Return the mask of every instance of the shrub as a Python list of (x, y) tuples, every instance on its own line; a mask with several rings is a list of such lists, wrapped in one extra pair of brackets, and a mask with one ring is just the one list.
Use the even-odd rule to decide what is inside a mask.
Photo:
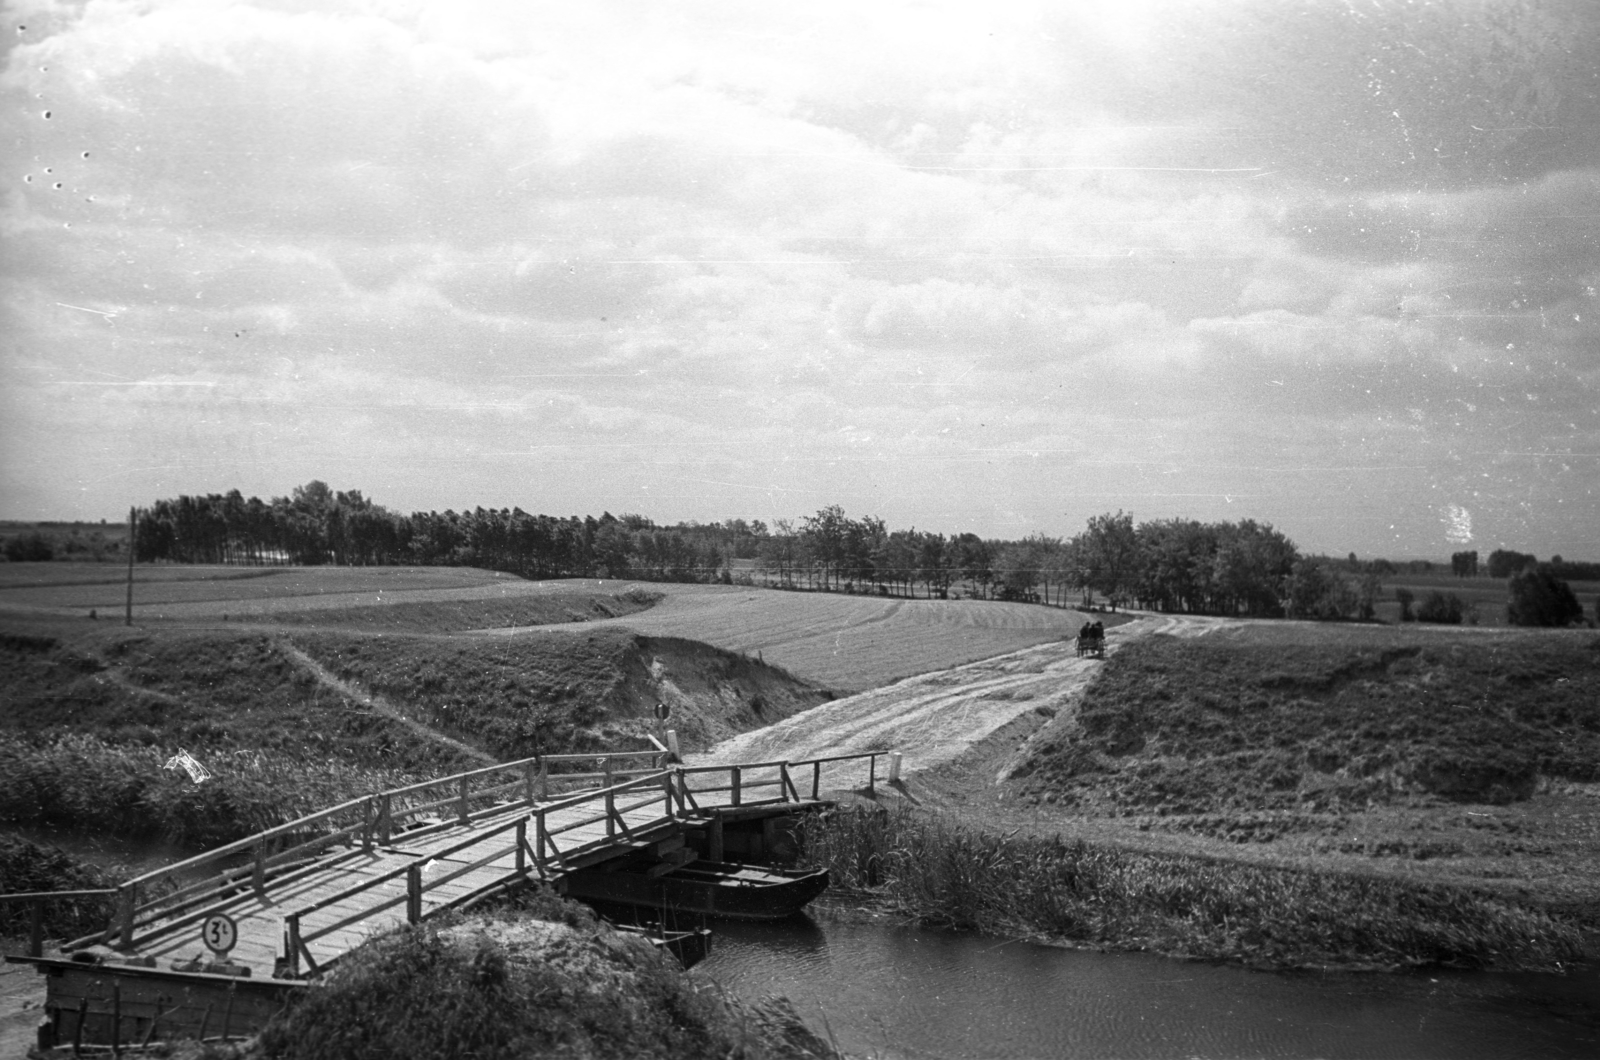
[(1448, 594), (1435, 590), (1430, 592), (1416, 612), (1416, 621), (1420, 622), (1442, 624), (1461, 624), (1467, 607), (1460, 597), (1453, 593)]
[[(80, 861), (58, 849), (39, 845), (17, 837), (0, 835), (0, 894), (45, 891), (110, 889), (118, 883), (117, 875)], [(112, 903), (108, 897), (50, 901), (43, 908), (43, 927), (47, 936), (75, 938), (105, 927), (111, 917)], [(21, 935), (28, 931), (31, 914), (27, 906), (22, 904), (0, 905), (0, 934)]]
[(31, 532), (14, 536), (7, 540), (4, 549), (6, 558), (14, 562), (33, 562), (48, 561), (54, 558), (54, 549), (50, 540), (36, 530)]
[(505, 913), (468, 919), (452, 917), (401, 930), (362, 946), (341, 961), (322, 989), (311, 991), (264, 1030), (259, 1041), (266, 1056), (303, 1060), (357, 1060), (361, 1058), (548, 1057), (758, 1058), (832, 1054), (813, 1038), (808, 1049), (765, 1040), (761, 1015), (680, 974), (677, 966), (642, 939), (617, 934), (584, 909), (548, 919)]
[(1395, 589), (1395, 597), (1400, 606), (1400, 621), (1409, 622), (1415, 619), (1412, 608), (1415, 597), (1411, 590), (1401, 587)]
[(1508, 585), (1507, 619), (1511, 625), (1539, 626), (1565, 626), (1583, 620), (1582, 607), (1568, 584), (1554, 575), (1547, 565), (1540, 564), (1523, 570), (1509, 578)]

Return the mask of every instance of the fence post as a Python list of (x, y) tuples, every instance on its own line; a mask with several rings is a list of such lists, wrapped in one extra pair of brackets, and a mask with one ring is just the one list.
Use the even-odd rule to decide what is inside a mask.
[(366, 853), (371, 853), (373, 845), (374, 816), (372, 798), (370, 797), (363, 801), (363, 848)]
[(889, 755), (889, 772), (888, 779), (891, 786), (900, 780), (900, 772), (902, 760), (902, 754), (899, 752), (891, 752)]
[(422, 893), (421, 864), (413, 863), (407, 868), (407, 922), (413, 925), (420, 923), (422, 906)]
[(517, 820), (515, 834), (516, 846), (515, 869), (518, 874), (526, 873), (526, 818)]
[(137, 886), (135, 882), (130, 881), (119, 888), (119, 948), (131, 947), (133, 940), (134, 924), (133, 926)]
[(869, 759), (869, 776), (868, 793), (875, 793), (875, 780), (876, 754), (872, 754)]
[(42, 957), (43, 927), (42, 900), (36, 899), (30, 902), (30, 938), (29, 955), (33, 957)]
[(732, 805), (736, 807), (740, 805), (741, 801), (741, 791), (742, 771), (740, 766), (731, 766), (731, 799)]
[(535, 814), (536, 828), (535, 862), (540, 869), (542, 875), (548, 875), (546, 851), (547, 836), (545, 811), (541, 809)]
[(525, 798), (525, 804), (531, 808), (535, 800), (535, 777), (536, 767), (532, 761), (524, 764)]
[(458, 811), (458, 817), (461, 824), (468, 824), (470, 819), (468, 804), (468, 777), (462, 776), (458, 783), (459, 792)]
[(813, 761), (813, 772), (812, 801), (819, 799), (820, 773), (822, 763), (820, 760)]
[(378, 829), (380, 845), (388, 845), (392, 837), (392, 814), (391, 797), (388, 793), (383, 793), (379, 797)]
[(301, 940), (300, 942), (299, 913), (288, 915), (285, 919), (287, 933), (286, 944), (286, 955), (288, 968), (292, 976), (297, 978), (300, 974)]
[(603, 757), (602, 762), (604, 777), (604, 786), (609, 789), (613, 784), (613, 767), (610, 755)]
[(263, 841), (259, 840), (253, 846), (253, 865), (252, 880), (253, 888), (258, 896), (265, 896), (265, 884), (263, 846)]
[(606, 830), (608, 838), (614, 837), (616, 820), (615, 801), (614, 792), (608, 784), (604, 794), (604, 799), (606, 814)]
[(787, 760), (780, 763), (780, 792), (781, 800), (785, 802), (789, 802), (789, 796), (793, 786), (790, 779)]
[(673, 774), (669, 771), (662, 774), (663, 786), (663, 815), (669, 817), (675, 816), (672, 806), (672, 799), (673, 791), (672, 778)]
[(540, 787), (540, 798), (548, 802), (550, 797), (549, 788), (549, 784), (548, 763), (541, 755), (539, 765)]

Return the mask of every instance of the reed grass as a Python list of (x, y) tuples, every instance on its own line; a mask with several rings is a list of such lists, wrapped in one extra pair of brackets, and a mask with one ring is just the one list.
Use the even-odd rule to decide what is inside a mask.
[(0, 734), (0, 824), (48, 826), (135, 838), (158, 837), (187, 847), (202, 848), (233, 841), (345, 800), (425, 778), (403, 771), (253, 751), (215, 752), (201, 756), (214, 777), (198, 785), (181, 772), (164, 770), (165, 752), (150, 746), (113, 744), (87, 734), (36, 740)]
[(999, 935), (1029, 936), (1277, 967), (1446, 965), (1472, 968), (1551, 969), (1583, 955), (1579, 930), (1547, 913), (1466, 889), (1331, 872), (1257, 866), (1230, 861), (1141, 853), (1061, 839), (990, 834), (906, 809), (891, 811), (854, 809), (806, 819), (799, 831), (804, 861), (830, 870), (835, 887), (870, 895), (889, 909), (920, 921)]
[[(0, 835), (0, 894), (108, 889), (121, 882), (121, 875), (87, 863), (53, 847), (43, 846), (15, 836)], [(104, 928), (113, 913), (110, 898), (90, 897), (49, 901), (42, 908), (42, 928), (49, 938), (73, 938)], [(30, 930), (31, 911), (25, 903), (0, 904), (0, 935), (23, 935)]]

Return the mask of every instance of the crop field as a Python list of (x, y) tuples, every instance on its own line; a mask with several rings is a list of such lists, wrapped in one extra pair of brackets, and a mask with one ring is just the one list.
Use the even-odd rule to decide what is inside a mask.
[[(136, 619), (214, 620), (225, 614), (235, 617), (271, 615), (278, 612), (372, 606), (403, 602), (504, 598), (562, 592), (596, 584), (592, 581), (530, 582), (513, 575), (470, 568), (339, 567), (263, 567), (139, 565), (134, 572), (134, 603)], [(126, 569), (113, 564), (75, 563), (17, 563), (0, 565), (0, 608), (60, 614), (86, 614), (89, 609), (119, 613), (126, 600)]]
[(1029, 604), (976, 600), (938, 601), (761, 590), (738, 587), (651, 584), (647, 586), (665, 597), (649, 611), (605, 621), (653, 636), (669, 636), (700, 641), (727, 650), (755, 656), (804, 680), (836, 691), (855, 692), (878, 687), (910, 676), (943, 669), (1072, 636), (1086, 618), (1078, 612)]

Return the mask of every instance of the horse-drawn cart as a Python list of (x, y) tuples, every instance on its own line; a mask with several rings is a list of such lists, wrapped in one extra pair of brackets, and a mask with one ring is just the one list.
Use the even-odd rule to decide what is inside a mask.
[(1105, 638), (1103, 633), (1096, 635), (1089, 634), (1077, 636), (1076, 641), (1077, 656), (1081, 657), (1087, 655), (1102, 659), (1105, 654)]

